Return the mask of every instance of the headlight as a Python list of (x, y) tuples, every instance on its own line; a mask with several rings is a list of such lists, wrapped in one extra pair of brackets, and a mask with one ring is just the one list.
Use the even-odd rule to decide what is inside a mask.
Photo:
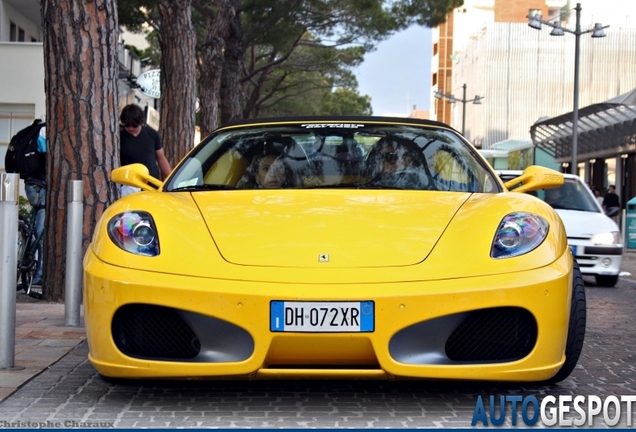
[(548, 224), (544, 219), (537, 215), (529, 213), (518, 212), (509, 214), (503, 218), (496, 232), (491, 249), (491, 258), (507, 258), (522, 255), (531, 251), (538, 247), (546, 237), (548, 230)]
[(156, 227), (152, 218), (148, 213), (140, 211), (133, 211), (119, 214), (112, 218), (108, 223), (108, 233), (110, 238), (117, 246), (130, 253), (147, 256), (155, 256), (159, 255), (159, 244)]
[(596, 245), (612, 245), (620, 243), (620, 239), (619, 232), (604, 232), (606, 233), (595, 234), (591, 239), (592, 243)]

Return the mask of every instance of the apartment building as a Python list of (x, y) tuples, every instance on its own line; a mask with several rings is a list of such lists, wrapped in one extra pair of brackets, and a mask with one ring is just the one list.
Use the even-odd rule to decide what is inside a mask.
[(32, 122), (36, 118), (42, 118), (46, 113), (44, 87), (44, 67), (42, 45), (43, 36), (40, 21), (39, 0), (0, 0), (0, 168), (4, 171), (4, 159), (7, 147), (11, 137), (18, 131)]

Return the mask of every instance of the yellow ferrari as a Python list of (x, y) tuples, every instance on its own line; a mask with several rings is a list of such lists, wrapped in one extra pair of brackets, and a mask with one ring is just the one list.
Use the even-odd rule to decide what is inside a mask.
[(204, 378), (269, 379), (297, 378), (398, 379), (409, 378), (560, 382), (572, 372), (581, 352), (585, 330), (585, 293), (580, 271), (569, 250), (564, 226), (551, 206), (525, 192), (562, 185), (562, 174), (536, 165), (504, 184), (471, 144), (449, 126), (438, 122), (401, 118), (361, 117), (310, 117), (245, 121), (221, 127), (195, 147), (163, 182), (150, 176), (144, 164), (127, 165), (112, 171), (112, 181), (141, 189), (108, 206), (98, 223), (84, 260), (84, 304), (90, 361), (102, 376), (128, 378)]

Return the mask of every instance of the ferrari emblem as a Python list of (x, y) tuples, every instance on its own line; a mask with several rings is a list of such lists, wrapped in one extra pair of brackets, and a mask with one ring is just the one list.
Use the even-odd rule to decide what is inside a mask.
[(329, 262), (329, 255), (327, 254), (321, 253), (323, 254), (319, 254), (319, 262)]

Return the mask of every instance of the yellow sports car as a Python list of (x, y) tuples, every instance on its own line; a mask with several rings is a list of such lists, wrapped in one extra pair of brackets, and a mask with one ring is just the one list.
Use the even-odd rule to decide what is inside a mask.
[(568, 376), (578, 362), (585, 331), (585, 293), (581, 275), (569, 249), (563, 224), (551, 206), (525, 192), (562, 185), (564, 176), (555, 171), (533, 165), (506, 186), (471, 144), (449, 126), (438, 122), (401, 118), (361, 117), (310, 117), (245, 121), (221, 127), (194, 148), (164, 182), (151, 177), (144, 165), (123, 166), (112, 172), (112, 181), (142, 189), (111, 204), (99, 221), (84, 260), (85, 321), (92, 365), (104, 376), (130, 378), (341, 378), (386, 379), (413, 378), (558, 382)]

